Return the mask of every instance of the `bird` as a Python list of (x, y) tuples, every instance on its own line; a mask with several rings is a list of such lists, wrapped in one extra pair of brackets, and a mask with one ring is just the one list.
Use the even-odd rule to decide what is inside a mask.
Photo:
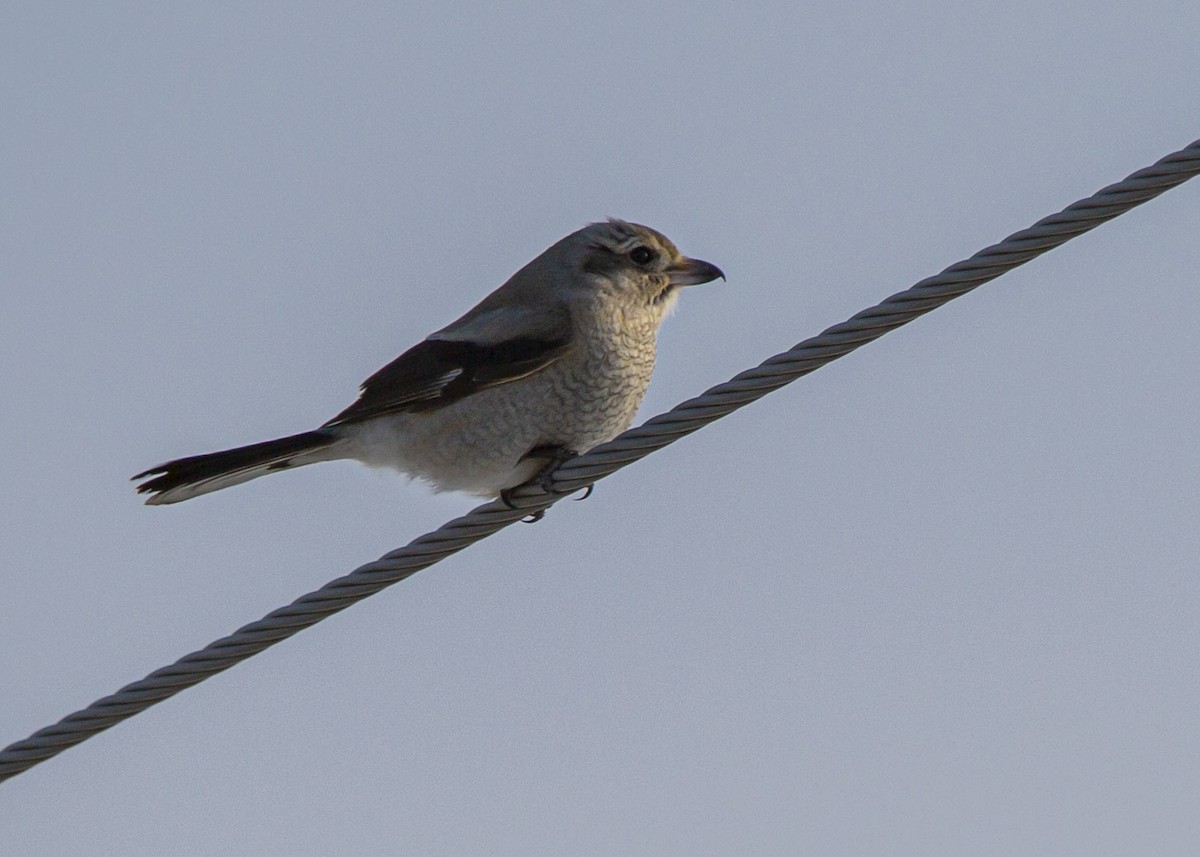
[(315, 430), (240, 447), (168, 461), (132, 477), (149, 505), (173, 504), (270, 474), (322, 461), (353, 459), (374, 467), (389, 467), (430, 484), (435, 491), (456, 491), (506, 501), (512, 488), (546, 475), (564, 461), (615, 437), (630, 426), (652, 376), (658, 330), (684, 287), (726, 278), (720, 267), (683, 255), (665, 235), (647, 226), (612, 218), (585, 226), (553, 244), (457, 320), (430, 335), (362, 382), (357, 400)]

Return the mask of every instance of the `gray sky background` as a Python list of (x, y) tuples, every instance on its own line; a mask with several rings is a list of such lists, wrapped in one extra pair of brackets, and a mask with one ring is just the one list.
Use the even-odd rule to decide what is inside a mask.
[[(1175, 2), (583, 4), (6, 4), (0, 35), (0, 276), (0, 407), (3, 417), (0, 565), (0, 744), (16, 740), (475, 505), (344, 462), (285, 474), (169, 508), (142, 507), (127, 478), (158, 461), (311, 428), (346, 405), (363, 377), (464, 310), (561, 235), (607, 214), (649, 223), (728, 273), (730, 282), (690, 290), (665, 329), (647, 417), (1200, 137), (1200, 4)], [(511, 529), (1, 786), (0, 835), (10, 855), (627, 854), (1194, 855), (1200, 838), (1200, 335), (1200, 181), (1172, 192), (600, 484), (587, 503), (560, 503), (540, 526)]]

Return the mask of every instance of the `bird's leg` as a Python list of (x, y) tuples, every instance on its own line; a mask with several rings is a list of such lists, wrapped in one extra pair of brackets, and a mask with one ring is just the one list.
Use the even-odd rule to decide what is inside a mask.
[(542, 445), (532, 448), (522, 456), (521, 461), (532, 459), (543, 459), (547, 462), (529, 481), (537, 481), (541, 488), (547, 493), (555, 493), (553, 489), (552, 474), (564, 462), (578, 456), (577, 452), (561, 445)]
[[(531, 449), (520, 458), (522, 462), (531, 459), (545, 459), (546, 463), (528, 482), (536, 482), (547, 493), (554, 493), (551, 475), (562, 463), (579, 455), (575, 451), (560, 445), (539, 445)], [(512, 501), (512, 493), (516, 487), (500, 491), (500, 499), (509, 509), (517, 510)], [(542, 519), (545, 515), (545, 510), (539, 510), (522, 519), (529, 524)], [(578, 499), (584, 499), (591, 494), (594, 486), (588, 485), (583, 496)]]

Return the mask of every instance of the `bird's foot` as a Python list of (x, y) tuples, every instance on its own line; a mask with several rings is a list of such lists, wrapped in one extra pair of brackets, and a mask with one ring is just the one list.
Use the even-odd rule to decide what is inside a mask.
[[(499, 499), (502, 504), (509, 509), (515, 511), (519, 510), (513, 501), (512, 496), (516, 488), (501, 489), (499, 495)], [(545, 517), (545, 509), (532, 512), (520, 520), (524, 523), (535, 523)]]
[[(536, 481), (547, 494), (556, 494), (552, 477), (554, 472), (565, 462), (580, 455), (576, 451), (560, 445), (545, 445), (533, 448), (522, 457), (522, 461), (530, 459), (546, 459), (546, 464), (531, 478), (531, 482)], [(590, 494), (593, 486), (588, 485), (585, 497)]]
[[(547, 461), (525, 484), (536, 483), (548, 494), (555, 494), (552, 475), (562, 463), (579, 455), (575, 451), (560, 445), (541, 445), (533, 448), (523, 455), (520, 461), (535, 459)], [(519, 509), (513, 502), (513, 493), (520, 485), (512, 488), (504, 489), (500, 492), (499, 499), (508, 508), (514, 510)], [(545, 509), (531, 513), (521, 520), (526, 523), (534, 523), (545, 517)], [(584, 499), (591, 494), (594, 486), (589, 485), (580, 499)]]

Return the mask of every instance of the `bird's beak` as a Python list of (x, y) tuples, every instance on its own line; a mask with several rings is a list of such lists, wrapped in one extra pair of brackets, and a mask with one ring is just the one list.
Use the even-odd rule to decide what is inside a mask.
[(711, 263), (697, 259), (683, 258), (677, 263), (666, 269), (672, 286), (684, 286), (707, 283), (718, 278), (725, 279), (723, 271)]

